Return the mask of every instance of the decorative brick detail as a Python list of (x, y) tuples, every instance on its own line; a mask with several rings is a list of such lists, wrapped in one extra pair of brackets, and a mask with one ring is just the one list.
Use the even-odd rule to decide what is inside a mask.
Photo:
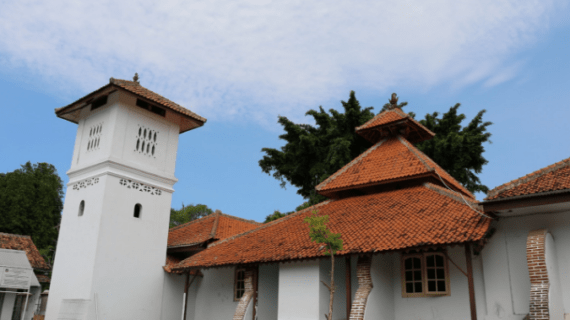
[(370, 271), (371, 263), (371, 256), (363, 256), (358, 258), (357, 267), (357, 277), (359, 286), (355, 294), (355, 297), (351, 307), (350, 316), (349, 320), (363, 320), (368, 296), (373, 287)]
[(244, 283), (245, 291), (239, 302), (232, 320), (243, 320), (245, 316), (248, 306), (252, 298), (254, 292), (253, 289), (253, 285), (252, 281), (253, 273), (251, 270), (246, 270), (244, 274)]
[(532, 230), (527, 237), (527, 261), (531, 285), (530, 296), (530, 305), (529, 320), (537, 320), (550, 319), (549, 312), (549, 299), (548, 301), (550, 284), (548, 277), (547, 268), (545, 258), (545, 240), (547, 233), (546, 229)]

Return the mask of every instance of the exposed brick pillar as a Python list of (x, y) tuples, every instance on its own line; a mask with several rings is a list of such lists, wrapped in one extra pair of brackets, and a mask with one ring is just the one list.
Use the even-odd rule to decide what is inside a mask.
[(371, 261), (371, 257), (369, 256), (358, 257), (357, 268), (356, 272), (359, 286), (355, 294), (355, 297), (352, 303), (351, 311), (349, 320), (363, 320), (368, 296), (373, 287), (373, 285), (370, 273)]
[(240, 300), (232, 320), (243, 320), (245, 316), (248, 306), (254, 293), (253, 288), (252, 277), (253, 279), (253, 274), (252, 270), (246, 270), (244, 274), (244, 286), (245, 290), (243, 295)]
[(530, 297), (530, 305), (529, 320), (550, 319), (549, 312), (549, 300), (548, 300), (550, 284), (549, 282), (545, 257), (545, 240), (547, 233), (546, 229), (532, 230), (527, 237), (527, 261), (531, 284)]

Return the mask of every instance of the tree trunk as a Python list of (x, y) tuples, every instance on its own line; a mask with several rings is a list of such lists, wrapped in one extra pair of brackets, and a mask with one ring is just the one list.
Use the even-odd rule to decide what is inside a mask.
[(328, 320), (332, 320), (333, 306), (334, 293), (335, 289), (334, 280), (334, 264), (335, 266), (334, 259), (334, 254), (332, 248), (333, 247), (329, 245), (329, 249), (331, 254), (331, 268), (330, 297), (329, 310), (329, 314), (327, 318)]

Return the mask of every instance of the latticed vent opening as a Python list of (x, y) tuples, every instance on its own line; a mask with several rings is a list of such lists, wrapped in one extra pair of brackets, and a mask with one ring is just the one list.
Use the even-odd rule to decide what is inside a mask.
[(91, 151), (99, 149), (101, 137), (102, 137), (102, 133), (103, 123), (102, 123), (95, 125), (90, 128), (89, 137), (87, 145), (87, 151)]
[(157, 141), (159, 132), (155, 130), (151, 130), (151, 129), (144, 126), (139, 125), (139, 128), (137, 134), (137, 138), (136, 142), (135, 151), (141, 154), (153, 157), (155, 157), (155, 153), (157, 150), (158, 143)]

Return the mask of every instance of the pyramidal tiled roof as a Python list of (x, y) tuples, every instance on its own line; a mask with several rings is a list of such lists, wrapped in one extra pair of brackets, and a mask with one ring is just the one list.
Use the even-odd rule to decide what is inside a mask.
[(272, 262), (311, 258), (324, 257), (324, 252), (318, 248), (322, 246), (311, 241), (304, 218), (310, 215), (314, 209), (321, 215), (329, 215), (328, 226), (333, 233), (341, 233), (343, 244), (343, 250), (336, 253), (340, 255), (355, 253), (370, 253), (426, 246), (435, 246), (479, 241), (483, 239), (491, 220), (474, 211), (481, 211), (476, 202), (466, 198), (467, 202), (445, 188), (429, 183), (402, 189), (326, 201), (243, 233), (211, 244), (208, 248), (185, 259), (171, 268), (175, 271), (180, 271), (197, 268), (265, 262)]
[(407, 139), (412, 142), (415, 143), (433, 138), (435, 134), (424, 126), (397, 107), (383, 111), (370, 120), (355, 129), (358, 134), (370, 141), (374, 143), (388, 135), (393, 135), (394, 132), (387, 130), (382, 130), (390, 127), (400, 127), (396, 130), (402, 129), (406, 129), (408, 135)]
[(470, 198), (476, 199), (471, 193), (431, 159), (410, 143), (400, 136), (394, 136), (380, 141), (372, 147), (317, 186), (316, 190), (322, 195), (329, 196), (335, 191), (358, 188), (401, 180), (413, 179), (421, 176), (432, 175), (439, 179), (439, 175), (448, 186), (462, 193)]
[(183, 116), (183, 120), (192, 124), (181, 124), (181, 133), (203, 125), (207, 119), (156, 93), (142, 86), (139, 82), (111, 78), (108, 84), (92, 92), (70, 104), (60, 108), (56, 108), (55, 112), (58, 117), (65, 119), (74, 123), (78, 123), (81, 109), (92, 100), (104, 95), (109, 94), (118, 89), (123, 90), (149, 101)]
[(488, 192), (488, 196), (484, 200), (495, 200), (517, 196), (536, 194), (545, 192), (562, 190), (566, 189), (570, 189), (570, 158), (568, 158), (551, 165), (509, 182), (495, 188)]
[(261, 224), (251, 220), (247, 220), (222, 213), (218, 211), (209, 215), (169, 229), (168, 244), (168, 248), (172, 248), (190, 246), (207, 242), (209, 240), (220, 240), (252, 229), (257, 227)]

